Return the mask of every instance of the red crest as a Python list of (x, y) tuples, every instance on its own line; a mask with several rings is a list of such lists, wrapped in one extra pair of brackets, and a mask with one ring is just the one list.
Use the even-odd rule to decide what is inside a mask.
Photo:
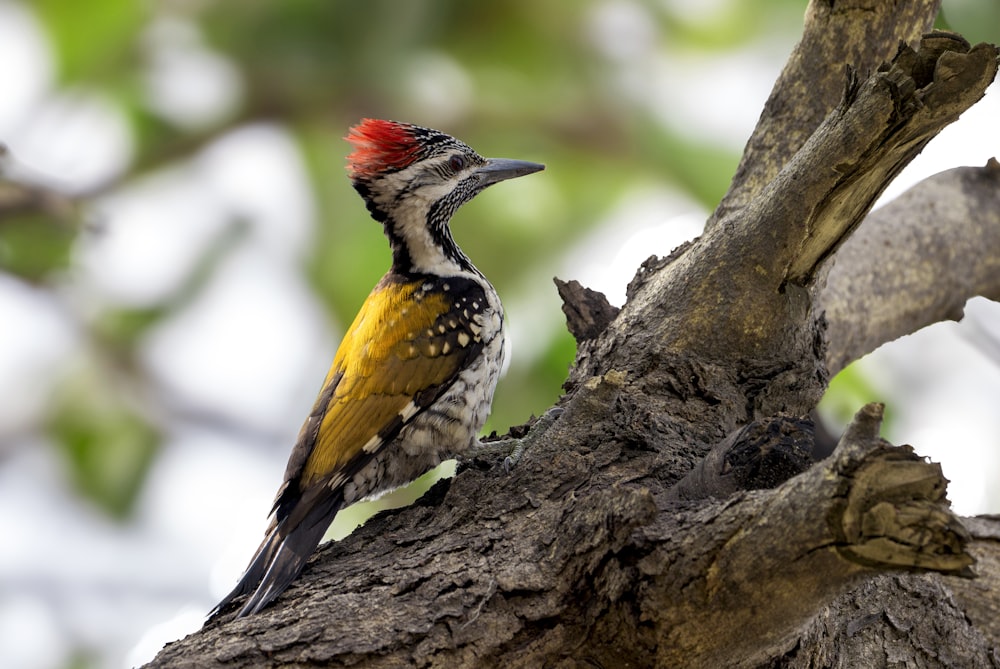
[(414, 132), (414, 126), (391, 121), (365, 118), (357, 125), (351, 128), (345, 139), (354, 146), (354, 150), (348, 157), (347, 169), (352, 178), (369, 177), (388, 169), (402, 169), (416, 160), (421, 146)]

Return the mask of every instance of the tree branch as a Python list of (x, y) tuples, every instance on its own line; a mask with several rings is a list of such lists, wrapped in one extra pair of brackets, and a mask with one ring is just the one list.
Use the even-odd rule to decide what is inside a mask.
[(1000, 591), (1000, 516), (985, 516), (973, 518), (961, 519), (972, 539), (968, 546), (969, 551), (976, 561), (975, 571), (978, 577), (972, 580), (964, 579), (957, 580), (949, 579), (949, 584), (961, 609), (996, 649), (1000, 649), (1000, 599), (996, 596)]
[(985, 637), (979, 628), (969, 624), (969, 619), (949, 588), (953, 583), (976, 584), (974, 580), (943, 578), (933, 575), (891, 574), (878, 576), (833, 601), (814, 618), (802, 634), (797, 645), (775, 661), (773, 665), (789, 669), (813, 669), (817, 667), (939, 667), (943, 668), (972, 667), (996, 667), (995, 644)]
[(993, 159), (983, 168), (956, 168), (928, 178), (883, 207), (871, 213), (856, 233), (847, 240), (829, 265), (825, 281), (818, 282), (816, 293), (817, 310), (825, 312), (829, 343), (825, 360), (831, 374), (885, 343), (941, 320), (960, 320), (966, 300), (977, 295), (1000, 300), (1000, 258), (994, 250), (1000, 248), (1000, 165)]
[(70, 195), (51, 185), (38, 184), (38, 179), (30, 179), (25, 167), (19, 163), (6, 145), (0, 143), (0, 225), (10, 219), (26, 214), (41, 214), (51, 220), (61, 224), (78, 224), (81, 195)]
[[(684, 566), (675, 566), (676, 555), (648, 563), (670, 565), (681, 573), (653, 582), (666, 590), (651, 594), (654, 609), (666, 642), (659, 646), (659, 666), (726, 667), (756, 666), (770, 657), (758, 655), (762, 645), (770, 651), (788, 644), (823, 605), (855, 584), (872, 569), (903, 568), (965, 573), (972, 560), (963, 547), (969, 538), (959, 521), (948, 511), (940, 468), (917, 457), (909, 449), (893, 448), (878, 437), (882, 407), (871, 404), (858, 413), (831, 459), (765, 495), (748, 495), (741, 500), (698, 512), (715, 540), (683, 548)], [(685, 584), (679, 593), (669, 587), (679, 580)], [(683, 542), (672, 527), (674, 542)]]
[(931, 30), (940, 5), (940, 0), (924, 0), (909, 2), (886, 2), (813, 0), (806, 11), (803, 36), (792, 52), (767, 101), (757, 125), (746, 147), (730, 188), (706, 226), (707, 232), (745, 207), (779, 172), (792, 158), (828, 114), (842, 101), (846, 65), (865, 78), (896, 52), (901, 41), (916, 46), (920, 36)]
[[(695, 509), (672, 508), (660, 488), (613, 483), (623, 451), (611, 442), (583, 450), (552, 443), (535, 445), (542, 457), (507, 479), (496, 462), (473, 461), (449, 484), (439, 484), (415, 506), (382, 514), (345, 540), (325, 545), (300, 580), (268, 610), (247, 619), (216, 618), (201, 632), (168, 646), (149, 667), (201, 666), (215, 662), (244, 667), (294, 662), (300, 666), (350, 666), (363, 658), (367, 666), (540, 667), (570, 656), (602, 666), (751, 666), (765, 654), (784, 648), (823, 605), (873, 573), (899, 569), (963, 573), (969, 563), (964, 527), (948, 512), (940, 468), (877, 438), (881, 407), (862, 410), (830, 460), (771, 491), (757, 491)], [(608, 400), (617, 390), (613, 380), (587, 390), (593, 401)]]
[[(585, 347), (569, 380), (573, 385), (613, 368), (641, 376), (647, 396), (668, 398), (657, 409), (674, 417), (685, 410), (671, 401), (678, 374), (690, 375), (669, 366), (698, 367), (709, 377), (716, 365), (728, 368), (729, 379), (706, 379), (706, 385), (738, 385), (737, 394), (720, 389), (708, 400), (722, 419), (715, 425), (729, 431), (747, 421), (783, 412), (799, 415), (808, 414), (825, 389), (828, 373), (820, 349), (825, 339), (807, 288), (820, 267), (854, 231), (884, 188), (933, 136), (981, 97), (997, 71), (997, 48), (989, 45), (971, 46), (953, 34), (934, 33), (923, 39), (918, 53), (902, 46), (893, 62), (861, 84), (850, 81), (842, 105), (832, 112), (778, 175), (738, 215), (705, 233), (700, 239), (678, 251), (659, 268), (642, 274), (631, 286), (628, 302), (599, 340)], [(705, 434), (713, 444), (724, 435)]]

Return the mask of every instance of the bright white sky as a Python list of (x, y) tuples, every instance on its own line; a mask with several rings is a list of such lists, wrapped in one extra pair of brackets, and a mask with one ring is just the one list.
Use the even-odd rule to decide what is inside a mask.
[[(337, 335), (297, 273), (297, 259), (310, 242), (312, 207), (301, 162), (282, 129), (264, 125), (243, 129), (217, 142), (181, 170), (160, 173), (98, 202), (95, 213), (104, 232), (81, 245), (74, 282), (54, 299), (11, 280), (0, 280), (0, 315), (18, 327), (0, 328), (0, 438), (17, 446), (0, 464), (0, 536), (17, 537), (0, 551), (0, 667), (61, 667), (73, 647), (92, 647), (104, 667), (128, 666), (148, 660), (164, 642), (199, 627), (206, 611), (232, 586), (259, 540), (286, 455), (264, 445), (254, 450), (216, 433), (175, 431), (143, 494), (136, 523), (117, 526), (68, 496), (60, 463), (44, 444), (27, 444), (18, 435), (44, 409), (54, 369), (86, 364), (79, 323), (103, 304), (149, 304), (173, 290), (199, 249), (212, 242), (235, 211), (247, 222), (245, 244), (227, 260), (196, 302), (152, 336), (142, 356), (173, 397), (187, 407), (208, 409), (290, 444), (298, 427), (297, 408), (310, 405), (315, 388), (314, 360), (332, 358)], [(978, 299), (963, 324), (942, 324), (877, 351), (862, 363), (873, 384), (898, 403), (895, 441), (911, 443), (923, 454), (943, 463), (954, 505), (960, 513), (1000, 512), (1000, 499), (987, 493), (1000, 468), (999, 366), (983, 342), (1000, 340), (1000, 308)], [(130, 150), (124, 125), (112, 106), (85, 92), (52, 94), (51, 66), (44, 42), (29, 14), (0, 1), (0, 76), (5, 90), (0, 112), (0, 136), (20, 161), (14, 168), (78, 188), (101, 181), (127, 162)], [(785, 54), (773, 46), (709, 60), (656, 53), (642, 18), (629, 3), (608, 3), (587, 31), (622, 72), (621, 91), (655, 110), (665, 121), (739, 147), (748, 135)], [(653, 252), (663, 254), (700, 231), (706, 212), (669, 186), (639, 185), (592, 236), (581, 241), (545, 275), (573, 276), (620, 304), (637, 264)], [(239, 90), (228, 64), (202, 48), (188, 25), (158, 25), (148, 38), (158, 66), (149, 81), (149, 98), (174, 119), (197, 125), (225, 112)], [(945, 167), (982, 164), (1000, 152), (1000, 94), (995, 84), (988, 97), (937, 138), (891, 187), (886, 197)], [(563, 327), (551, 304), (526, 294), (509, 300), (515, 353), (529, 360), (535, 353), (517, 325)], [(744, 91), (745, 105), (718, 107), (719, 115), (704, 115), (701, 103), (684, 106), (684, 96), (661, 97), (675, 89), (706, 98), (728, 82)], [(442, 65), (449, 77), (427, 89), (448, 91), (456, 68)], [(288, 350), (289, 356), (273, 360), (260, 351)], [(629, 40), (606, 39), (611, 28), (629, 36)]]

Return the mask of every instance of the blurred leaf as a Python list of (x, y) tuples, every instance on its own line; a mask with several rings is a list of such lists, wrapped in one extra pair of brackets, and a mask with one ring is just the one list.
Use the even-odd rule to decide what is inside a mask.
[(0, 268), (11, 273), (33, 282), (41, 281), (55, 271), (65, 269), (69, 264), (71, 248), (75, 238), (75, 232), (67, 225), (50, 217), (40, 214), (29, 214), (11, 218), (0, 220)]
[(728, 188), (740, 158), (737, 152), (689, 139), (680, 131), (676, 132), (651, 122), (641, 123), (639, 132), (632, 145), (637, 147), (644, 162), (672, 177), (674, 181), (693, 196), (709, 210), (714, 209)]
[(803, 13), (808, 3), (803, 0), (773, 0), (751, 3), (734, 1), (710, 3), (700, 6), (696, 3), (668, 3), (646, 0), (646, 4), (659, 13), (663, 20), (662, 26), (664, 33), (670, 36), (671, 43), (685, 47), (690, 47), (711, 51), (733, 51), (769, 34), (793, 34), (801, 29)]
[(65, 82), (75, 82), (83, 79), (105, 77), (117, 71), (129, 72), (135, 67), (134, 41), (147, 15), (145, 3), (128, 0), (35, 0), (32, 6), (48, 30), (56, 53), (60, 78)]
[[(835, 422), (839, 428), (846, 427), (860, 408), (866, 404), (885, 401), (884, 394), (879, 392), (862, 372), (858, 364), (851, 364), (838, 373), (831, 381), (817, 408), (822, 415)], [(893, 410), (887, 405), (882, 426), (883, 434), (891, 434), (893, 426)]]
[(115, 518), (123, 519), (129, 515), (160, 445), (160, 434), (103, 383), (84, 374), (69, 378), (60, 392), (59, 399), (50, 418), (49, 431), (63, 452), (70, 469), (71, 479), (78, 492)]
[(131, 348), (151, 328), (173, 313), (173, 309), (163, 306), (155, 306), (147, 308), (125, 309), (110, 309), (99, 316), (95, 329), (100, 338), (115, 347), (124, 347)]
[(101, 666), (99, 656), (92, 650), (85, 647), (77, 647), (64, 662), (63, 669), (94, 669)]
[(981, 42), (1000, 43), (1000, 1), (994, 0), (946, 0), (943, 4), (935, 27), (961, 33), (972, 45)]

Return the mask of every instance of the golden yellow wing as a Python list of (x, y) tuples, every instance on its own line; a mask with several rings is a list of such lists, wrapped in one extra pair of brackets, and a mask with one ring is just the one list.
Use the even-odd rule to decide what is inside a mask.
[(384, 444), (390, 442), (409, 421), (444, 392), (482, 347), (471, 311), (455, 307), (458, 301), (486, 305), (484, 289), (472, 280), (450, 279), (447, 292), (434, 285), (438, 280), (407, 282), (388, 274), (368, 297), (344, 337), (315, 406), (302, 429), (286, 470), (285, 483), (275, 506), (281, 506), (282, 493), (292, 493), (285, 498), (290, 502), (306, 489), (338, 477), (350, 477)]

